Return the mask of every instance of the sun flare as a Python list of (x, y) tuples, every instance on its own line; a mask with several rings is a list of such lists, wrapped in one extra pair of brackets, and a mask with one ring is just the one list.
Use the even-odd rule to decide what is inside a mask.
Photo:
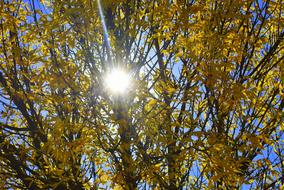
[(130, 86), (131, 79), (129, 74), (123, 70), (119, 69), (114, 69), (108, 73), (105, 80), (106, 84), (106, 88), (111, 92), (115, 94), (119, 94), (126, 93), (127, 90)]

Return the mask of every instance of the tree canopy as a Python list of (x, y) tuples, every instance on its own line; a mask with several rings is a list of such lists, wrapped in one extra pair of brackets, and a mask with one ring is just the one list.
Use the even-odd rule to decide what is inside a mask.
[[(110, 0), (106, 1), (86, 0), (2, 0), (0, 6), (0, 189), (124, 189), (130, 190), (141, 189), (274, 189), (284, 187), (284, 160), (283, 114), (284, 106), (284, 3), (280, 0), (225, 0)], [(119, 93), (113, 93), (106, 86), (106, 76), (112, 69), (120, 69), (129, 74), (130, 86)]]

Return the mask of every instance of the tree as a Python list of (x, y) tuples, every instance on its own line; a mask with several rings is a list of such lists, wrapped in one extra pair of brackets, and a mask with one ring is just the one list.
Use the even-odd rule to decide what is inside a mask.
[[(194, 189), (272, 189), (284, 187), (283, 127), (284, 33), (284, 2), (275, 0), (238, 1), (138, 0), (101, 1), (79, 0), (35, 1), (5, 0), (0, 2), (0, 30), (1, 34), (0, 51), (0, 87), (1, 91), (0, 148), (0, 189)], [(116, 68), (123, 69), (131, 75), (132, 85), (121, 94), (111, 93), (105, 86), (105, 77), (109, 71)]]

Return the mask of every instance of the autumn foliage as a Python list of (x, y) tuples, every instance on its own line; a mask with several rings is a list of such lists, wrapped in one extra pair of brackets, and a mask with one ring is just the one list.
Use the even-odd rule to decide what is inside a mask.
[[(284, 114), (284, 3), (280, 0), (233, 1), (229, 0), (129, 0), (101, 1), (101, 15), (97, 0), (51, 0), (41, 1), (1, 0), (0, 6), (0, 189), (77, 189), (171, 189), (277, 189), (283, 187), (284, 161)], [(131, 75), (131, 87), (121, 94), (112, 94), (105, 87), (105, 74), (113, 68), (122, 68)]]

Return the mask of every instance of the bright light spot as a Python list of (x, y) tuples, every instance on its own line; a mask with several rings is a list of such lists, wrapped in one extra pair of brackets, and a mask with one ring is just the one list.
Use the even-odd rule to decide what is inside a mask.
[(127, 89), (129, 88), (131, 79), (130, 78), (129, 74), (124, 71), (120, 69), (115, 69), (113, 70), (107, 74), (106, 79), (106, 85), (107, 89), (113, 93), (118, 94), (126, 93)]

